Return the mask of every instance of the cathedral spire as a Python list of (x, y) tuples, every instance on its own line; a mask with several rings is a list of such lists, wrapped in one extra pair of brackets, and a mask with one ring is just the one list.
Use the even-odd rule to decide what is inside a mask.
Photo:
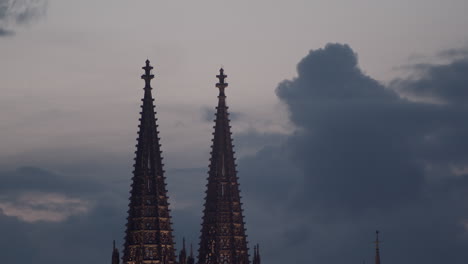
[(123, 264), (147, 264), (151, 263), (158, 264), (165, 262), (167, 264), (174, 264), (176, 260), (172, 233), (170, 213), (165, 181), (162, 159), (157, 128), (152, 94), (151, 81), (155, 76), (151, 72), (153, 68), (148, 59), (143, 69), (146, 72), (140, 77), (145, 81), (144, 94), (137, 142), (137, 148), (132, 180), (130, 200), (128, 213), (126, 234), (123, 255)]
[(380, 246), (379, 236), (379, 232), (380, 231), (376, 230), (376, 239), (374, 243), (375, 243), (376, 247), (375, 250), (376, 248), (375, 259), (375, 264), (380, 264), (380, 251), (379, 244)]
[(222, 67), (216, 77), (220, 80), (215, 86), (220, 90), (218, 98), (218, 103), (216, 115), (214, 136), (208, 175), (208, 181), (202, 222), (201, 238), (198, 259), (198, 264), (249, 264), (249, 257), (240, 199), (240, 194), (233, 147), (230, 129), (228, 109), (226, 102), (225, 88), (229, 85), (225, 82), (226, 76)]

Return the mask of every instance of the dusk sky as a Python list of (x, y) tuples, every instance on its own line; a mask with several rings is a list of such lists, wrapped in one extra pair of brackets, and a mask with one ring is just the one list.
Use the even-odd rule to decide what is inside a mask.
[(177, 246), (180, 250), (183, 236), (197, 248), (217, 97), (216, 76), (220, 67), (224, 67), (229, 86), (226, 90), (236, 153), (249, 246), (260, 243), (262, 264), (300, 263), (373, 263), (375, 229), (381, 230), (383, 263), (415, 264), (466, 263), (468, 259), (468, 30), (468, 0), (353, 1), (337, 0), (244, 1), (0, 0), (0, 262), (15, 264), (37, 263), (101, 264), (111, 262), (112, 240), (123, 243), (132, 169), (144, 83), (140, 78), (145, 60), (150, 59), (156, 78), (152, 81)]

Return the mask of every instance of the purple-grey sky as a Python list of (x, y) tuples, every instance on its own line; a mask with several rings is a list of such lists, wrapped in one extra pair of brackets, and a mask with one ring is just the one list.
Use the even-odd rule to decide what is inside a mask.
[(102, 263), (110, 260), (112, 239), (122, 243), (143, 83), (140, 79), (144, 62), (148, 57), (155, 67), (154, 92), (176, 238), (197, 243), (216, 100), (215, 76), (220, 66), (224, 67), (230, 84), (226, 91), (231, 112), (240, 179), (250, 244), (260, 242), (263, 263), (276, 264), (288, 261), (299, 263), (320, 262), (334, 263), (372, 261), (374, 229), (382, 229), (382, 262), (464, 263), (468, 257), (468, 107), (468, 31), (467, 0), (318, 1), (182, 1), (0, 0), (0, 258), (9, 263)]

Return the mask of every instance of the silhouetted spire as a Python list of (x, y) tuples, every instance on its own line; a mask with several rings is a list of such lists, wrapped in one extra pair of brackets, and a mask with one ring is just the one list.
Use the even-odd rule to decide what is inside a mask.
[(258, 261), (257, 259), (258, 263), (256, 264), (260, 264), (261, 262), (261, 260), (259, 248), (259, 244), (257, 244), (257, 257)]
[(187, 260), (186, 248), (185, 243), (185, 238), (183, 238), (183, 247), (179, 254), (179, 263), (177, 264), (186, 264)]
[(115, 245), (115, 239), (113, 242), (112, 262), (112, 264), (119, 264), (120, 258), (119, 256), (119, 252)]
[(258, 243), (255, 247), (254, 245), (254, 250), (253, 263), (251, 264), (260, 264), (261, 262), (259, 249), (259, 245)]
[(198, 259), (198, 264), (249, 264), (249, 257), (240, 199), (240, 195), (231, 134), (230, 130), (228, 108), (226, 104), (226, 98), (224, 90), (229, 85), (225, 82), (226, 76), (222, 67), (216, 77), (220, 80), (216, 85), (220, 90), (216, 115), (214, 136), (209, 168), (209, 172), (202, 224), (201, 237)]
[(379, 246), (380, 243), (379, 238), (379, 232), (377, 229), (376, 234), (376, 239), (374, 243), (376, 244), (376, 249), (375, 260), (375, 264), (380, 264), (380, 254), (379, 249), (380, 251)]
[(187, 259), (187, 264), (194, 264), (195, 262), (194, 256), (193, 253), (193, 247), (191, 242), (190, 247), (190, 254), (188, 258)]
[(151, 80), (155, 76), (150, 72), (153, 68), (147, 59), (146, 64), (143, 68), (145, 72), (141, 77), (145, 81), (144, 94), (137, 142), (137, 148), (132, 180), (131, 191), (123, 256), (123, 264), (137, 264), (160, 263), (173, 264), (176, 262), (174, 245), (173, 241), (169, 206), (166, 187), (161, 153), (155, 115), (153, 99), (151, 92)]
[(252, 264), (257, 264), (257, 248), (255, 244), (254, 246), (254, 251)]

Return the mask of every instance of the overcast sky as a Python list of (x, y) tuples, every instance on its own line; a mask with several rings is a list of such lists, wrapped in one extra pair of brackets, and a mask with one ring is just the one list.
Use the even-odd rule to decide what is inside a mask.
[(244, 1), (0, 0), (0, 259), (13, 264), (36, 263), (110, 263), (112, 239), (122, 244), (143, 84), (140, 78), (145, 59), (150, 59), (156, 75), (153, 86), (176, 239), (180, 243), (183, 236), (197, 245), (217, 92), (215, 87), (217, 70), (223, 65), (228, 76), (227, 98), (231, 113), (238, 167), (250, 245), (260, 242), (263, 262), (271, 264), (327, 262), (331, 264), (372, 262), (374, 231), (382, 230), (382, 263), (466, 263), (468, 256), (468, 23), (467, 0), (317, 1)]

